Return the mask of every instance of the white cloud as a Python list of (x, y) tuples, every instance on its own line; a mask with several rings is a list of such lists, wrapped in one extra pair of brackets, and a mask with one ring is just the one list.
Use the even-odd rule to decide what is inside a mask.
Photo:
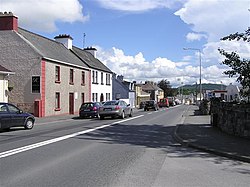
[[(114, 47), (107, 51), (98, 46), (94, 46), (98, 49), (97, 57), (103, 62), (115, 73), (119, 75), (123, 75), (125, 79), (132, 81), (144, 81), (148, 80), (155, 81), (159, 81), (163, 79), (169, 80), (172, 86), (179, 86), (181, 81), (177, 81), (179, 77), (184, 84), (194, 84), (199, 82), (200, 74), (200, 68), (199, 63), (192, 65), (187, 62), (174, 62), (166, 58), (159, 57), (155, 59), (151, 62), (146, 61), (141, 52), (134, 56), (129, 56), (125, 55), (123, 51)], [(217, 63), (217, 65), (212, 65), (205, 67), (202, 66), (202, 83), (220, 83), (222, 80), (224, 84), (228, 83), (235, 82), (235, 79), (229, 78), (222, 73), (229, 67), (222, 66)]]
[(204, 34), (193, 33), (189, 33), (186, 35), (187, 41), (193, 41), (198, 40), (198, 41), (202, 39), (202, 38), (206, 38), (208, 37)]
[[(2, 12), (12, 12), (19, 17), (19, 26), (27, 28), (31, 28), (36, 30), (43, 31), (52, 32), (56, 30), (56, 22), (67, 22), (72, 23), (78, 21), (83, 22), (88, 20), (90, 16), (83, 16), (82, 10), (83, 8), (81, 4), (80, 4), (78, 0), (43, 0), (39, 1), (29, 0), (18, 0), (18, 2), (15, 0), (1, 0), (1, 4), (0, 8)], [(32, 9), (31, 7), (32, 4)]]
[(174, 13), (178, 16), (187, 24), (190, 24), (194, 32), (200, 32), (208, 34), (208, 41), (215, 41), (222, 37), (231, 33), (242, 32), (248, 28), (249, 24), (249, 13), (248, 9), (250, 8), (249, 0), (237, 0), (232, 1), (216, 0), (188, 0), (181, 9)]
[(111, 9), (123, 11), (132, 12), (142, 12), (154, 9), (161, 8), (169, 8), (173, 6), (178, 0), (137, 0), (111, 0), (105, 1), (107, 0), (96, 0), (101, 6), (107, 9)]

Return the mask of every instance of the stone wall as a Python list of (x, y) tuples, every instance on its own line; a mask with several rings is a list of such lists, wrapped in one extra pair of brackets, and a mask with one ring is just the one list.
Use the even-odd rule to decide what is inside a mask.
[(226, 102), (211, 101), (211, 111), (210, 109), (211, 114), (211, 123), (213, 126), (217, 126), (219, 128), (223, 131), (229, 134), (242, 137), (250, 138), (250, 104), (237, 104)]

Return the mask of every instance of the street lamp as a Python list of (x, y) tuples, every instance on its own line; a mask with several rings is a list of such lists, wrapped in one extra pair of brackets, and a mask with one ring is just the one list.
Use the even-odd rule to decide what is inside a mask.
[(201, 79), (201, 50), (197, 48), (183, 48), (183, 50), (194, 50), (199, 52), (199, 56), (200, 68), (200, 78), (199, 82), (200, 90), (200, 103), (201, 101), (202, 90)]

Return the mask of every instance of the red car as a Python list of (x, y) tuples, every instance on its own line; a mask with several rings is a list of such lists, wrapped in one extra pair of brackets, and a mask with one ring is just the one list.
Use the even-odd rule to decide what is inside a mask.
[(169, 107), (169, 102), (168, 98), (162, 98), (164, 99), (160, 99), (160, 101), (158, 103), (159, 107)]

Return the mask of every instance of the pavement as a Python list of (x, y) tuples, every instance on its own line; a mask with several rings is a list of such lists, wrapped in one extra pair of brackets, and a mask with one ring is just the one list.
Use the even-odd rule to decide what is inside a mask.
[[(189, 105), (187, 109), (183, 115), (183, 124), (177, 125), (174, 134), (174, 138), (180, 143), (184, 146), (190, 147), (214, 154), (226, 157), (233, 159), (250, 163), (250, 139), (246, 138), (238, 137), (224, 133), (217, 127), (212, 126), (210, 123), (210, 115), (199, 115), (197, 111), (198, 111), (198, 106), (193, 105)], [(78, 115), (65, 115), (61, 116), (56, 116), (41, 118), (36, 118), (36, 123), (39, 124), (56, 121), (65, 120), (70, 120), (74, 118), (78, 118)], [(133, 111), (136, 113), (138, 110)]]
[(223, 132), (217, 127), (210, 125), (210, 115), (199, 115), (198, 110), (198, 106), (193, 105), (189, 105), (188, 109), (186, 111), (183, 115), (184, 119), (182, 124), (177, 126), (174, 133), (174, 136), (177, 141), (183, 145), (194, 148), (214, 154), (222, 156), (241, 161), (250, 163), (250, 139), (242, 137), (239, 137), (227, 134)]

